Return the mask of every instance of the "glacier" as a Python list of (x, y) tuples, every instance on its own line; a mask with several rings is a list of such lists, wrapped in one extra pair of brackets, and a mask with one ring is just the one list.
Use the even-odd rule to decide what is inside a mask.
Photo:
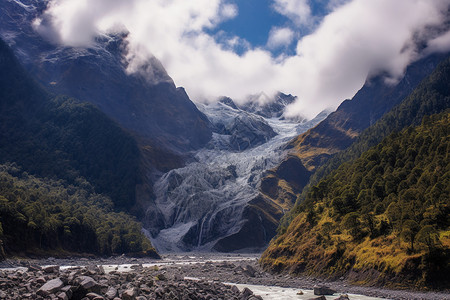
[(286, 156), (285, 143), (297, 135), (309, 129), (327, 116), (323, 113), (311, 121), (297, 122), (279, 117), (266, 118), (254, 113), (245, 111), (229, 103), (218, 102), (210, 105), (197, 104), (198, 108), (207, 116), (213, 125), (213, 137), (207, 146), (193, 153), (194, 160), (184, 167), (172, 170), (162, 175), (154, 184), (155, 201), (156, 205), (148, 208), (144, 224), (147, 234), (158, 251), (162, 253), (192, 251), (214, 251), (218, 242), (223, 239), (239, 232), (247, 220), (243, 214), (250, 201), (258, 197), (260, 180), (265, 171), (275, 167)]

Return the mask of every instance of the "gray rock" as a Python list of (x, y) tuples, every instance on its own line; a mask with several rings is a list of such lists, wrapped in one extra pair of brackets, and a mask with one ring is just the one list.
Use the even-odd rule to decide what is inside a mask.
[(40, 277), (36, 279), (36, 282), (39, 283), (45, 283), (46, 281), (47, 280), (43, 277)]
[(62, 288), (64, 284), (59, 277), (55, 279), (51, 280), (44, 284), (37, 292), (37, 294), (45, 297), (58, 291)]
[(350, 300), (347, 294), (343, 294), (341, 295), (337, 298), (334, 300)]
[(246, 286), (241, 293), (241, 299), (243, 296), (245, 300), (246, 299), (250, 296), (254, 294), (253, 293), (250, 289), (249, 290)]
[(326, 297), (323, 295), (322, 295), (319, 297), (307, 299), (310, 300), (326, 300)]
[(239, 294), (240, 292), (237, 286), (234, 285), (231, 287), (231, 291), (236, 294)]
[(132, 289), (127, 289), (127, 290), (123, 292), (122, 297), (123, 300), (135, 300), (137, 295), (138, 295), (138, 290), (135, 288), (130, 288)]
[(68, 295), (64, 292), (62, 292), (57, 295), (58, 299), (65, 300), (69, 300), (69, 299)]
[(243, 273), (247, 276), (251, 277), (255, 277), (255, 273), (256, 273), (255, 269), (250, 265), (247, 265), (244, 270)]
[(90, 292), (100, 292), (100, 287), (98, 283), (91, 277), (87, 276), (80, 276), (76, 279), (80, 282), (80, 286), (84, 289)]
[(50, 266), (46, 266), (41, 269), (46, 273), (58, 273), (60, 269), (60, 267), (56, 265), (48, 265)]
[(163, 296), (165, 292), (163, 288), (162, 287), (158, 287), (155, 291), (156, 296), (160, 297), (164, 297)]
[(67, 296), (68, 298), (72, 298), (73, 292), (73, 288), (75, 287), (68, 285), (66, 286), (65, 286), (61, 288), (61, 292), (64, 292)]
[(326, 286), (314, 286), (314, 295), (332, 295), (337, 292), (336, 291)]
[(86, 297), (87, 297), (91, 300), (99, 300), (106, 299), (100, 295), (96, 293), (91, 292), (87, 294)]
[(110, 299), (114, 299), (117, 295), (117, 289), (116, 289), (113, 287), (109, 287), (107, 292), (105, 294), (106, 298)]

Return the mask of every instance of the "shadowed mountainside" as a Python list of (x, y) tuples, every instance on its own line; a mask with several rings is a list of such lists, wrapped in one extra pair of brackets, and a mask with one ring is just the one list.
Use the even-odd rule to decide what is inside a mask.
[(114, 211), (131, 209), (135, 203), (135, 190), (140, 181), (140, 151), (134, 138), (92, 105), (62, 96), (54, 97), (45, 92), (22, 68), (7, 45), (0, 39), (0, 214), (0, 237), (8, 254), (33, 254), (53, 252), (63, 254), (67, 251), (72, 252), (103, 254), (141, 252), (156, 255), (150, 243), (141, 232), (141, 225), (128, 215)]

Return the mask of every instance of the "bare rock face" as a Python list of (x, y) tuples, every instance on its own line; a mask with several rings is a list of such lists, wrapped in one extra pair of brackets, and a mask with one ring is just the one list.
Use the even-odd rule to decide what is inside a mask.
[(59, 278), (55, 278), (57, 279), (53, 279), (45, 283), (37, 292), (37, 294), (42, 296), (45, 297), (49, 296), (49, 295), (53, 294), (61, 289), (64, 285), (63, 281)]

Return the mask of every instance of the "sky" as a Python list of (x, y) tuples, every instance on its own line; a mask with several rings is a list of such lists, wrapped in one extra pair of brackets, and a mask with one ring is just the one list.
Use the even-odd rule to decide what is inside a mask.
[(222, 96), (228, 96), (240, 104), (249, 100), (248, 96), (263, 93), (270, 95), (280, 92), (297, 96), (297, 101), (286, 109), (285, 115), (313, 117), (324, 109), (335, 108), (344, 100), (352, 97), (370, 77), (384, 73), (386, 83), (393, 84), (402, 78), (406, 68), (410, 63), (432, 53), (450, 51), (450, 20), (449, 16), (450, 0), (198, 0), (49, 0), (48, 9), (34, 21), (34, 27), (39, 32), (52, 35), (55, 42), (68, 46), (79, 47), (91, 47), (98, 35), (127, 32), (127, 48), (124, 57), (128, 62), (128, 72), (133, 73), (152, 56), (159, 59), (177, 86), (184, 86), (192, 101), (213, 102)]

